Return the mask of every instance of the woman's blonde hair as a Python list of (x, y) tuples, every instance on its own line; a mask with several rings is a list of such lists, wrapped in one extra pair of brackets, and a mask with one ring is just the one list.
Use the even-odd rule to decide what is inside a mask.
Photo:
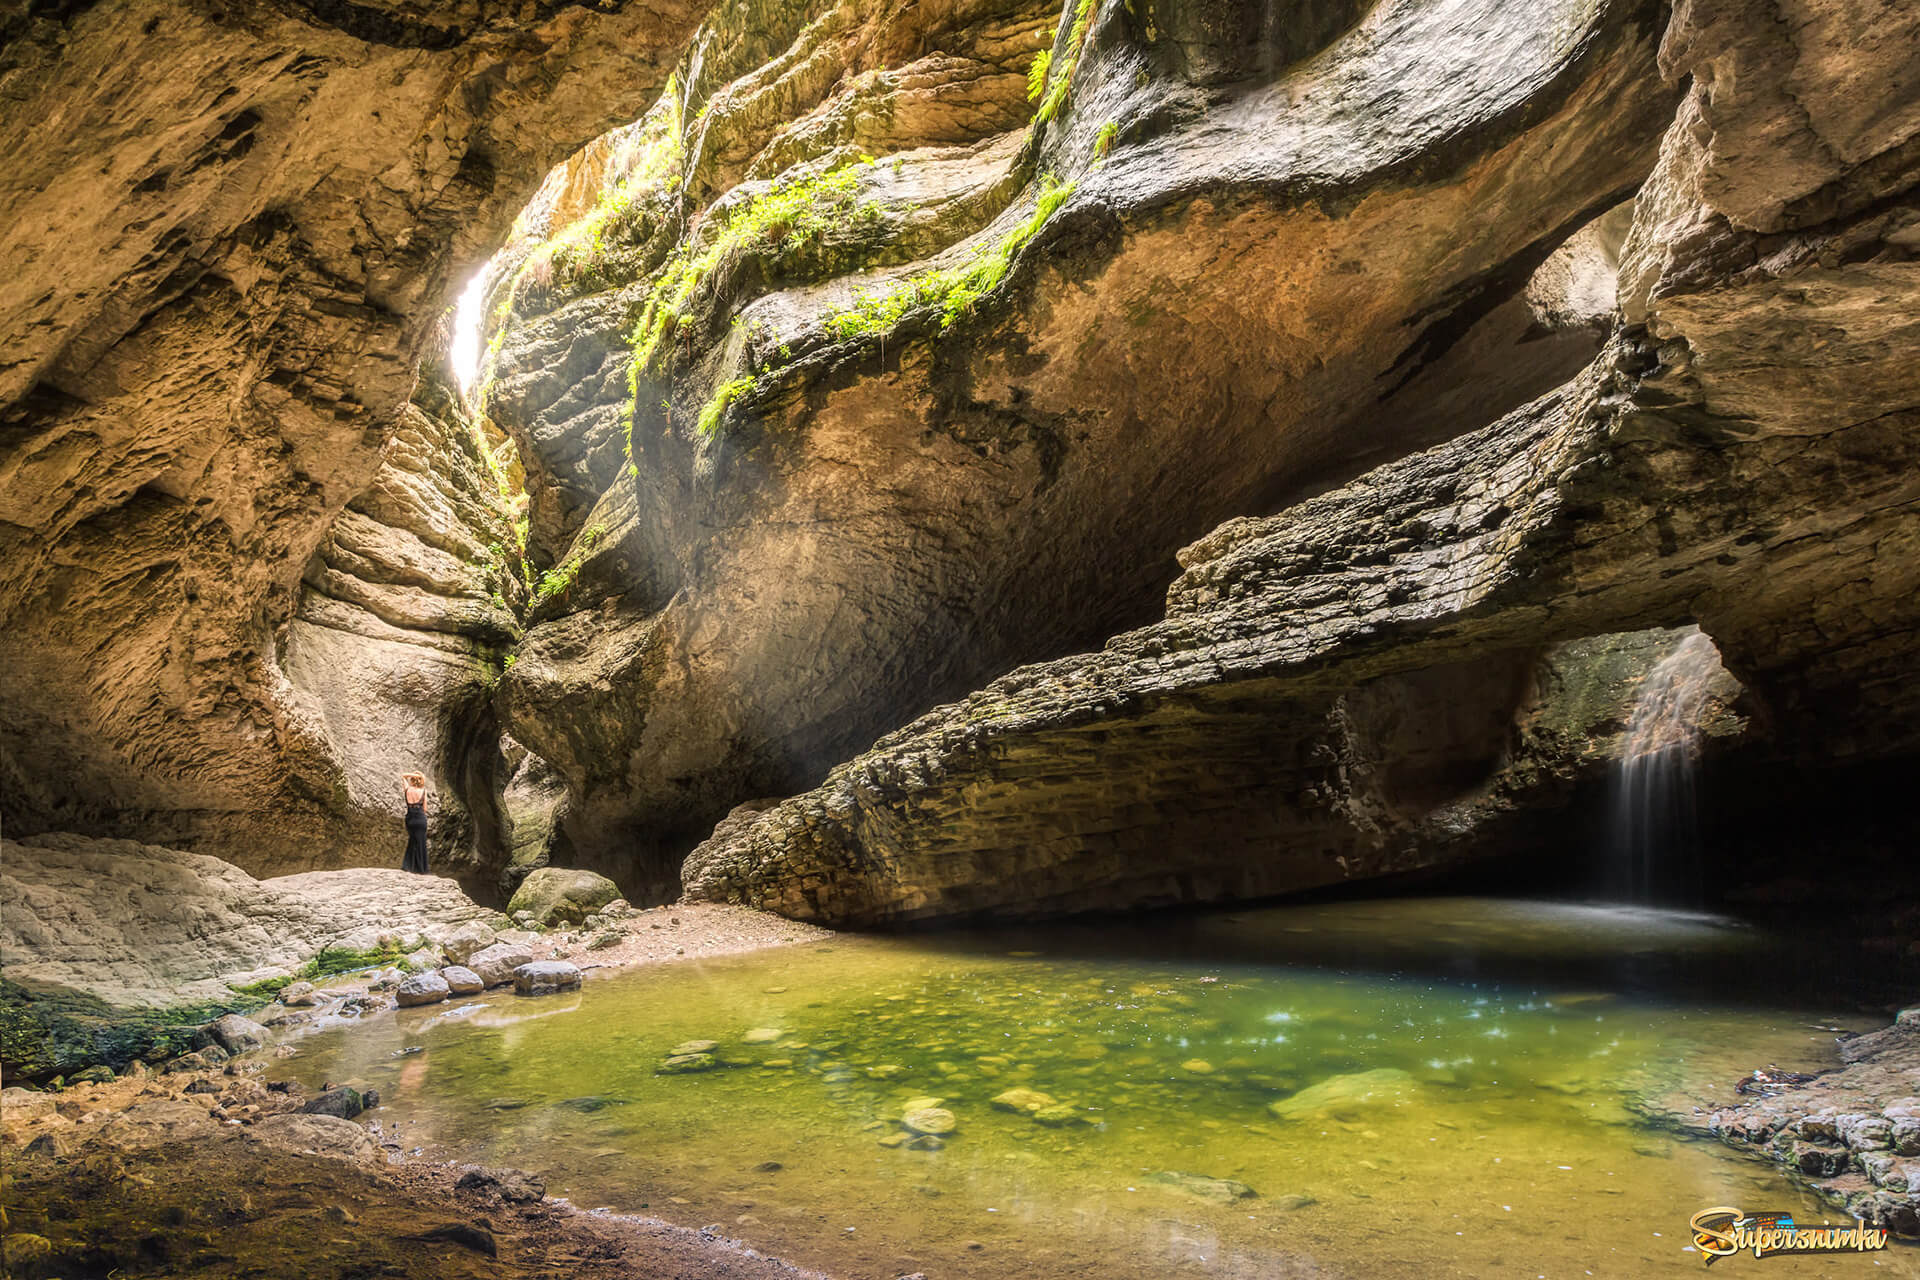
[(418, 788), (424, 788), (426, 784), (426, 779), (424, 774), (417, 772), (409, 772), (402, 775), (403, 780)]

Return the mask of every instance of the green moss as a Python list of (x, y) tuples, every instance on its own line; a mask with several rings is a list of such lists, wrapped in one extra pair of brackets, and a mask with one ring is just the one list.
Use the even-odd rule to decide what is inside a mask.
[[(682, 324), (693, 322), (685, 307), (705, 282), (733, 255), (758, 249), (783, 257), (810, 246), (859, 208), (859, 171), (871, 162), (862, 160), (813, 177), (788, 180), (749, 200), (727, 215), (725, 224), (704, 247), (684, 246), (656, 276), (630, 333), (630, 391), (638, 395), (638, 383), (664, 340), (671, 338)], [(877, 216), (878, 211), (868, 205), (865, 216)]]
[(263, 1003), (269, 1000), (280, 991), (297, 979), (291, 975), (283, 977), (265, 979), (255, 983), (237, 984), (228, 984), (230, 989), (237, 995), (250, 1000), (255, 1000)]
[(1086, 36), (1092, 20), (1098, 10), (1099, 0), (1077, 0), (1066, 46), (1066, 56), (1057, 69), (1053, 68), (1047, 90), (1035, 115), (1035, 126), (1042, 126), (1054, 119), (1067, 101)]
[(361, 950), (352, 947), (323, 947), (299, 972), (299, 977), (304, 980), (313, 981), (357, 970), (380, 966), (410, 967), (403, 964), (406, 949), (402, 947)]
[(195, 1003), (159, 1008), (129, 1008), (111, 1005), (98, 997), (61, 987), (0, 979), (0, 1068), (10, 1080), (42, 1079), (102, 1062), (119, 1069), (139, 1057), (154, 1061), (188, 1051), (197, 1026), (227, 1013), (253, 1007), (263, 1002), (237, 994), (232, 1000)]
[(730, 405), (754, 385), (753, 377), (740, 377), (721, 384), (703, 408), (698, 420), (697, 429), (701, 436), (710, 437), (716, 432), (722, 417)]
[(918, 273), (881, 289), (858, 291), (850, 308), (830, 314), (825, 327), (839, 340), (851, 340), (888, 333), (909, 313), (936, 305), (940, 311), (940, 329), (944, 332), (965, 315), (971, 315), (978, 302), (1002, 281), (1010, 268), (1013, 259), (1072, 194), (1074, 183), (1061, 183), (1051, 174), (1043, 176), (1033, 211), (1022, 222), (994, 241), (979, 247), (959, 266)]

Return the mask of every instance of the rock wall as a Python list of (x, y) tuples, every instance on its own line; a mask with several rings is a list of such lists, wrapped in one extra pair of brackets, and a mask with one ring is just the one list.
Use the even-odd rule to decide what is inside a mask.
[(0, 187), (0, 336), (0, 811), (11, 834), (61, 828), (191, 843), (255, 867), (392, 853), (358, 842), (340, 804), (357, 805), (360, 779), (288, 710), (276, 644), (301, 606), (302, 577), (340, 514), (375, 481), (457, 266), (480, 261), (555, 160), (653, 100), (701, 14), (698, 3), (412, 3), (116, 2), (8, 7), (0, 17), (0, 142), (10, 164)]
[[(686, 863), (688, 895), (746, 901), (807, 918), (866, 922), (1240, 896), (1310, 887), (1509, 847), (1471, 778), (1391, 805), (1333, 728), (1348, 706), (1412, 705), (1423, 685), (1478, 670), (1446, 706), (1499, 706), (1496, 657), (1600, 632), (1697, 622), (1750, 692), (1757, 727), (1780, 757), (1825, 765), (1907, 755), (1920, 748), (1920, 471), (1920, 375), (1915, 375), (1919, 134), (1908, 89), (1920, 17), (1871, 22), (1857, 6), (1834, 5), (1788, 39), (1761, 6), (1681, 6), (1661, 46), (1665, 74), (1694, 77), (1635, 209), (1621, 264), (1622, 329), (1580, 377), (1483, 429), (1397, 461), (1272, 517), (1234, 519), (1184, 551), (1163, 622), (1113, 638), (1102, 651), (1024, 668), (888, 736), (808, 793), (730, 822)], [(1437, 734), (1471, 742), (1471, 725), (1433, 718)], [(1837, 31), (1873, 31), (1842, 56)], [(1779, 73), (1760, 85), (1742, 77), (1759, 65)], [(1756, 150), (1756, 135), (1799, 140)], [(1770, 170), (1790, 155), (1791, 180)]]
[(1590, 253), (1528, 286), (1561, 243), (1620, 203), (1648, 172), (1677, 94), (1654, 69), (1657, 5), (1556, 3), (1546, 15), (1484, 0), (1314, 6), (1274, 25), (1257, 5), (970, 2), (903, 9), (828, 4), (775, 19), (746, 4), (723, 6), (696, 40), (671, 93), (627, 139), (556, 178), (500, 264), (486, 406), (528, 459), (534, 561), (551, 574), (500, 694), (502, 723), (566, 779), (572, 850), (643, 896), (671, 882), (680, 857), (734, 803), (808, 785), (882, 731), (1020, 662), (1067, 653), (1150, 617), (1179, 547), (1226, 517), (1310, 491), (1524, 403), (1593, 358), (1610, 294), (1621, 216), (1592, 230)]

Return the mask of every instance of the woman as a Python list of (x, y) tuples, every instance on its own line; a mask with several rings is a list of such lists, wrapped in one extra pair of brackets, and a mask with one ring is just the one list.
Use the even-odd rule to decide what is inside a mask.
[(426, 875), (429, 869), (426, 839), (427, 821), (425, 810), (426, 780), (423, 774), (416, 772), (402, 774), (403, 794), (406, 806), (405, 822), (408, 835), (408, 840), (402, 870)]

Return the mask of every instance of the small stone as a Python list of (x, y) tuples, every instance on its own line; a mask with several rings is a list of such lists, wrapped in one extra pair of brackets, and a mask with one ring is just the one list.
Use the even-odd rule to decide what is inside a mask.
[(461, 1175), (456, 1184), (456, 1189), (492, 1192), (508, 1203), (532, 1203), (544, 1197), (544, 1183), (539, 1179), (516, 1169), (471, 1169)]
[(779, 1161), (770, 1160), (764, 1161), (754, 1167), (756, 1172), (768, 1173), (781, 1171), (785, 1166)]
[(436, 971), (412, 975), (403, 980), (396, 990), (396, 1000), (400, 1007), (418, 1007), (442, 1002), (449, 998), (451, 991), (450, 983)]
[(916, 1134), (935, 1136), (945, 1135), (954, 1132), (958, 1126), (957, 1118), (952, 1111), (941, 1107), (927, 1107), (906, 1112), (902, 1118), (902, 1125)]
[(718, 1041), (712, 1040), (689, 1040), (679, 1044), (668, 1051), (668, 1056), (678, 1056), (709, 1053), (718, 1047)]
[(1182, 1063), (1181, 1068), (1189, 1073), (1203, 1075), (1212, 1074), (1215, 1069), (1211, 1063), (1202, 1059), (1193, 1059)]
[(282, 1004), (290, 1008), (300, 1008), (311, 1007), (324, 1002), (327, 998), (313, 983), (306, 981), (297, 981), (283, 989), (279, 997)]
[(101, 1064), (88, 1067), (68, 1077), (68, 1085), (85, 1083), (96, 1084), (112, 1083), (117, 1077), (112, 1068)]
[(719, 1065), (718, 1060), (713, 1054), (701, 1052), (669, 1055), (656, 1070), (656, 1074), (678, 1074), (700, 1072), (713, 1069)]
[(1017, 1087), (1003, 1092), (992, 1099), (990, 1104), (996, 1109), (1013, 1112), (1030, 1114), (1056, 1104), (1057, 1100), (1050, 1095), (1026, 1087)]
[(878, 1139), (878, 1145), (888, 1148), (898, 1148), (908, 1141), (909, 1135), (902, 1132), (893, 1132)]
[(742, 1037), (743, 1044), (765, 1044), (777, 1041), (783, 1036), (784, 1032), (773, 1028), (760, 1027), (748, 1030)]

